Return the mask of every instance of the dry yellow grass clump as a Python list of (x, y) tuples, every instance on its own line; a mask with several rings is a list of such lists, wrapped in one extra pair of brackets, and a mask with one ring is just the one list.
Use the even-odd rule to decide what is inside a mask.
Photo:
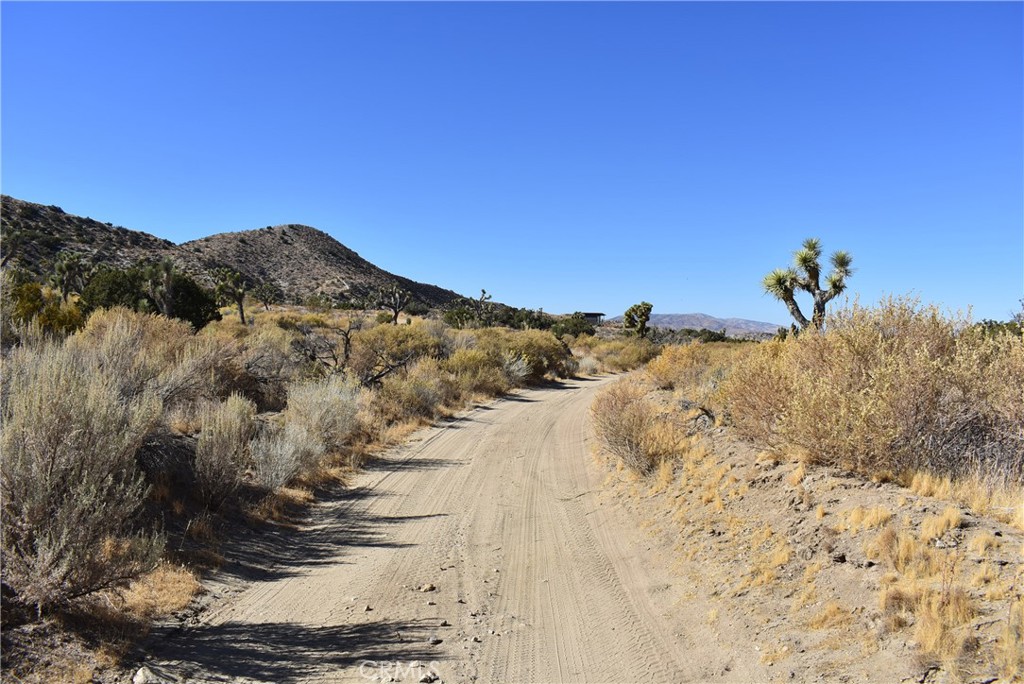
[(922, 521), (920, 535), (922, 541), (928, 542), (933, 541), (943, 536), (947, 531), (958, 528), (962, 521), (962, 515), (959, 509), (954, 507), (947, 507), (941, 515), (935, 516), (928, 516)]
[(166, 563), (160, 564), (157, 568), (133, 581), (122, 594), (125, 610), (135, 616), (147, 619), (170, 614), (186, 607), (196, 595), (202, 591), (202, 587), (195, 573), (187, 568)]

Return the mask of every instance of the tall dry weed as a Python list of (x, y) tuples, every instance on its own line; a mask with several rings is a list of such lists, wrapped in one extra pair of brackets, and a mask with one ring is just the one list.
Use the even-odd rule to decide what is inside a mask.
[(646, 474), (652, 471), (656, 465), (656, 455), (650, 448), (649, 436), (655, 424), (655, 409), (646, 398), (646, 391), (638, 385), (627, 382), (618, 382), (599, 392), (591, 408), (595, 431), (599, 440), (607, 451), (621, 459), (626, 466), (640, 473)]
[(201, 495), (207, 504), (212, 507), (219, 506), (241, 486), (249, 460), (249, 446), (256, 429), (255, 420), (256, 406), (240, 395), (233, 394), (225, 402), (208, 404), (201, 416), (202, 428), (197, 442), (194, 468)]

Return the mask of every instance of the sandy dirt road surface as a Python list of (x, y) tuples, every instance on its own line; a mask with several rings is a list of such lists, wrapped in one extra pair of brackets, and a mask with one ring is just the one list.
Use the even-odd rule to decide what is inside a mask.
[(411, 442), (374, 462), (347, 490), (317, 505), (304, 527), (253, 553), (265, 553), (267, 571), (211, 605), (196, 624), (152, 643), (147, 666), (168, 679), (199, 682), (353, 682), (380, 681), (581, 682), (762, 681), (769, 675), (738, 643), (726, 648), (703, 628), (707, 607), (671, 573), (671, 550), (650, 542), (627, 511), (602, 492), (603, 473), (591, 455), (589, 408), (596, 391), (610, 379), (571, 380), (558, 387), (528, 390), (462, 414), (455, 420), (418, 432)]

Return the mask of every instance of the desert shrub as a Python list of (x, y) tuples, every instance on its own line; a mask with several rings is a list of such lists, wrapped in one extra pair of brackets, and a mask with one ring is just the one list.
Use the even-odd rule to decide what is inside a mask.
[(898, 473), (920, 470), (957, 476), (981, 472), (1024, 480), (1024, 408), (1024, 340), (1009, 334), (988, 335), (970, 327), (965, 319), (949, 317), (909, 299), (889, 299), (874, 309), (854, 305), (838, 312), (828, 321), (826, 330), (764, 345), (736, 368), (723, 388), (735, 423), (750, 436), (804, 447), (818, 461), (841, 465), (867, 473)]
[(6, 313), (14, 326), (34, 323), (39, 326), (41, 332), (46, 336), (62, 338), (81, 328), (86, 319), (76, 302), (64, 301), (59, 293), (34, 282), (30, 282), (13, 287), (10, 292), (5, 294), (3, 305), (8, 309)]
[(692, 342), (684, 345), (672, 345), (663, 347), (661, 354), (649, 362), (645, 368), (646, 374), (658, 389), (675, 390), (705, 408), (719, 410), (717, 392), (722, 381), (741, 358), (751, 351), (752, 345), (733, 342), (725, 343), (706, 343)]
[(239, 395), (231, 395), (225, 402), (207, 404), (201, 416), (202, 427), (196, 446), (194, 468), (200, 494), (209, 506), (218, 506), (238, 489), (242, 483), (249, 460), (249, 445), (255, 431), (255, 405)]
[(285, 417), (286, 423), (302, 426), (323, 443), (325, 450), (334, 452), (339, 451), (356, 428), (360, 389), (357, 383), (337, 374), (324, 379), (294, 383), (288, 386), (288, 401)]
[(521, 358), (529, 369), (529, 374), (522, 380), (526, 382), (540, 382), (547, 376), (560, 377), (571, 377), (576, 370), (574, 358), (568, 348), (549, 332), (536, 330), (514, 331), (492, 328), (475, 330), (476, 348), (496, 359), (512, 359)]
[(219, 380), (223, 370), (237, 358), (238, 352), (236, 346), (223, 344), (212, 338), (196, 336), (190, 336), (175, 356), (174, 360), (166, 365), (156, 377), (155, 387), (164, 404), (166, 410), (171, 410), (179, 406), (196, 402), (203, 399), (210, 399), (224, 395), (223, 386)]
[(222, 367), (219, 383), (226, 390), (239, 393), (254, 402), (261, 411), (284, 409), (287, 385), (292, 379), (301, 374), (303, 364), (309, 360), (296, 353), (295, 346), (299, 336), (294, 332), (271, 325), (258, 326), (249, 334), (238, 341), (239, 349), (237, 356), (232, 357), (231, 363)]
[(407, 371), (389, 376), (381, 383), (379, 390), (372, 398), (373, 411), (386, 423), (401, 422), (418, 419), (430, 419), (437, 416), (441, 408), (454, 402), (459, 397), (459, 387), (451, 374), (442, 370), (438, 362), (433, 359), (421, 359)]
[(376, 384), (389, 375), (408, 366), (421, 357), (438, 357), (442, 349), (442, 342), (432, 334), (431, 329), (419, 324), (407, 326), (379, 325), (367, 330), (360, 330), (352, 335), (352, 350), (349, 365), (350, 372), (365, 385)]
[(600, 364), (595, 357), (588, 355), (579, 359), (578, 364), (580, 374), (587, 376), (592, 376), (600, 373)]
[(214, 296), (190, 277), (176, 272), (173, 276), (173, 296), (171, 302), (173, 317), (190, 323), (197, 331), (209, 323), (216, 320), (220, 320), (221, 316)]
[(642, 387), (628, 382), (617, 382), (599, 393), (591, 407), (596, 435), (605, 449), (622, 460), (625, 465), (640, 473), (649, 473), (656, 466), (655, 455), (651, 452), (649, 436), (654, 425), (656, 414), (653, 406), (645, 398), (646, 392)]
[(440, 365), (443, 370), (452, 374), (461, 394), (465, 396), (480, 394), (498, 396), (508, 391), (512, 384), (503, 367), (481, 349), (458, 349)]
[(747, 356), (731, 370), (721, 387), (730, 421), (742, 435), (764, 445), (779, 448), (783, 443), (780, 426), (793, 391), (794, 378), (783, 360), (785, 343), (776, 339), (760, 344)]
[(325, 446), (323, 440), (313, 433), (304, 425), (293, 422), (286, 422), (283, 427), (277, 427), (269, 429), (252, 441), (250, 445), (254, 476), (256, 484), (268, 490), (273, 491), (288, 484), (304, 470), (313, 467), (325, 453)]
[(699, 384), (705, 368), (709, 366), (710, 358), (706, 345), (701, 344), (690, 344), (681, 346), (674, 345), (663, 348), (662, 353), (656, 358), (649, 362), (646, 368), (647, 374), (659, 389), (691, 388)]
[(525, 386), (533, 373), (533, 371), (529, 360), (521, 354), (507, 353), (502, 358), (502, 370), (504, 375), (512, 386), (519, 387)]
[[(155, 312), (159, 308), (146, 289), (146, 276), (141, 268), (123, 269), (103, 268), (91, 277), (82, 292), (81, 299), (84, 312), (90, 313), (99, 309), (121, 307), (142, 313)], [(171, 296), (167, 303), (176, 318), (188, 322), (197, 330), (212, 321), (220, 319), (220, 314), (214, 297), (189, 276), (175, 271), (171, 276)]]
[(135, 526), (145, 493), (144, 479), (135, 462), (136, 451), (160, 414), (160, 399), (150, 387), (126, 394), (116, 369), (105, 365), (99, 356), (65, 345), (48, 344), (34, 349), (16, 349), (3, 367), (0, 490), (3, 514), (2, 568), (4, 585), (13, 590), (14, 601), (41, 611), (124, 581), (153, 567), (163, 544), (158, 536), (137, 532)]
[(574, 343), (578, 353), (592, 355), (599, 363), (602, 370), (615, 371), (626, 371), (638, 368), (657, 356), (660, 351), (660, 347), (645, 339), (632, 338), (624, 339), (601, 340), (581, 336)]
[(225, 361), (227, 350), (207, 340), (197, 339), (189, 323), (152, 314), (140, 313), (121, 307), (93, 312), (83, 329), (68, 339), (68, 346), (96, 358), (97, 362), (116, 377), (125, 396), (133, 396), (152, 388), (168, 406), (194, 398), (206, 392), (211, 372)]

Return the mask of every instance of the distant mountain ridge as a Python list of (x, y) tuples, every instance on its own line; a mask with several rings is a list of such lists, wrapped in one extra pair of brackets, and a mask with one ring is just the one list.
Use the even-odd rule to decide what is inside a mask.
[(388, 272), (367, 261), (326, 233), (308, 226), (289, 224), (238, 232), (221, 233), (178, 245), (149, 234), (66, 213), (59, 207), (38, 204), (3, 195), (0, 199), (0, 229), (3, 235), (5, 259), (11, 249), (11, 262), (36, 275), (44, 275), (62, 250), (81, 253), (94, 263), (124, 268), (141, 261), (158, 261), (168, 257), (182, 270), (208, 286), (213, 284), (212, 271), (219, 267), (230, 267), (242, 274), (250, 284), (272, 283), (291, 300), (301, 300), (311, 295), (323, 295), (337, 301), (360, 299), (371, 295), (384, 286), (395, 283), (408, 290), (420, 301), (430, 306), (442, 306), (458, 298), (459, 293), (434, 285), (421, 283)]
[[(680, 329), (686, 328), (695, 329), (706, 329), (716, 331), (725, 330), (726, 334), (732, 337), (759, 336), (775, 334), (781, 325), (776, 323), (763, 322), (739, 318), (720, 318), (701, 313), (692, 313), (678, 314), (671, 313), (667, 314), (652, 314), (648, 326), (663, 328)], [(610, 319), (612, 322), (621, 321), (621, 316)]]

